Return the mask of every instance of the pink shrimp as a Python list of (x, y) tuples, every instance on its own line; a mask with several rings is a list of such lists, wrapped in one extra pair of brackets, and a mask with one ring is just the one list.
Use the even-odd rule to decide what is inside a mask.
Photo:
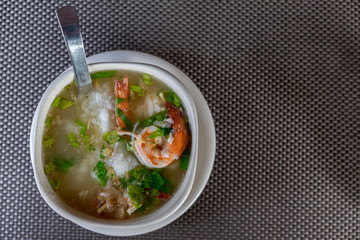
[[(115, 97), (118, 98), (124, 99), (125, 100), (118, 104), (117, 104), (116, 108), (118, 108), (124, 112), (126, 116), (130, 119), (129, 110), (129, 106), (128, 99), (130, 90), (129, 85), (129, 81), (127, 76), (126, 76), (122, 79), (115, 82)], [(125, 128), (127, 127), (123, 120), (118, 116), (117, 115), (117, 120), (118, 124), (121, 128)]]
[(121, 135), (128, 135), (132, 136), (136, 138), (136, 140), (132, 142), (134, 152), (137, 157), (141, 163), (148, 167), (153, 168), (160, 168), (164, 167), (168, 165), (180, 157), (186, 147), (188, 140), (188, 136), (185, 124), (180, 112), (177, 108), (172, 105), (168, 103), (167, 105), (168, 111), (168, 115), (172, 121), (172, 131), (167, 141), (157, 141), (157, 139), (149, 139), (150, 134), (159, 129), (155, 126), (150, 126), (145, 128), (141, 131), (139, 135), (129, 132), (119, 131), (118, 134)]

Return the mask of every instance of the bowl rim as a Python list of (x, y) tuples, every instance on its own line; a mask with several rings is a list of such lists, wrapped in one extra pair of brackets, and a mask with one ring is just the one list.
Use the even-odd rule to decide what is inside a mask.
[(194, 183), (198, 149), (198, 121), (196, 108), (192, 98), (183, 83), (173, 75), (164, 69), (154, 65), (143, 63), (117, 62), (108, 62), (104, 63), (93, 63), (88, 65), (90, 73), (103, 70), (127, 70), (147, 73), (157, 78), (168, 86), (179, 95), (188, 114), (192, 135), (192, 148), (189, 166), (184, 178), (183, 182), (173, 197), (163, 206), (146, 216), (128, 220), (113, 220), (98, 218), (91, 216), (73, 208), (63, 201), (53, 190), (48, 182), (45, 174), (43, 170), (43, 163), (41, 150), (41, 146), (44, 120), (51, 105), (56, 96), (62, 91), (65, 86), (73, 81), (74, 77), (73, 69), (69, 68), (59, 75), (50, 85), (46, 90), (37, 106), (32, 122), (30, 136), (30, 153), (36, 184), (40, 193), (48, 205), (57, 213), (63, 217), (77, 224), (82, 225), (120, 229), (124, 228), (128, 229), (148, 226), (167, 218), (175, 212), (183, 204), (190, 193), (193, 183)]

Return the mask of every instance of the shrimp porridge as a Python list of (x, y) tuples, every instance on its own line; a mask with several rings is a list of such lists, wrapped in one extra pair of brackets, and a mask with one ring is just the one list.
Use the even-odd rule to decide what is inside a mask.
[(118, 219), (124, 219), (137, 217), (155, 210), (171, 198), (182, 183), (190, 159), (191, 133), (186, 113), (181, 100), (170, 88), (159, 80), (147, 74), (133, 71), (103, 71), (92, 73), (93, 89), (88, 93), (80, 92), (75, 84), (68, 85), (55, 99), (44, 123), (44, 131), (42, 149), (45, 173), (51, 186), (61, 199), (74, 208), (93, 216), (101, 218)]

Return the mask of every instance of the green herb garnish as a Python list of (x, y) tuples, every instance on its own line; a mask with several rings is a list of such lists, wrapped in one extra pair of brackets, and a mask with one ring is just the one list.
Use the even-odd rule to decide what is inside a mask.
[(124, 112), (121, 109), (117, 108), (116, 109), (116, 113), (119, 118), (124, 122), (128, 129), (129, 130), (131, 131), (133, 127), (131, 122)]
[(145, 92), (142, 88), (141, 91), (137, 94), (142, 97), (143, 96), (145, 95)]
[(55, 141), (53, 137), (46, 135), (44, 135), (43, 138), (43, 146), (45, 147), (52, 146), (50, 145), (54, 144)]
[(98, 161), (97, 165), (95, 166), (94, 170), (96, 173), (96, 175), (98, 178), (101, 186), (105, 186), (109, 178), (107, 174), (107, 170), (105, 166), (105, 163), (101, 161)]
[(70, 87), (70, 85), (68, 85), (63, 88), (67, 91), (69, 91)]
[(70, 142), (75, 148), (79, 148), (79, 144), (80, 145), (78, 141), (77, 140), (76, 136), (72, 133), (68, 133), (67, 136), (67, 137)]
[(139, 208), (138, 208), (133, 212), (135, 213), (139, 213), (143, 215), (147, 215), (145, 214), (146, 208), (147, 207), (143, 206)]
[(73, 105), (75, 103), (70, 101), (69, 101), (64, 98), (60, 97), (56, 97), (56, 98), (52, 104), (53, 107), (56, 108), (59, 106), (61, 107), (59, 108), (65, 109)]
[(59, 157), (55, 157), (53, 162), (56, 167), (58, 167), (63, 173), (67, 173), (68, 169), (74, 165), (75, 160), (73, 159), (68, 159), (58, 156)]
[(104, 141), (108, 144), (113, 144), (119, 140), (121, 139), (119, 135), (118, 135), (116, 131), (112, 131), (110, 132), (106, 132), (103, 136), (103, 141)]
[(173, 103), (176, 107), (180, 107), (182, 103), (182, 101), (180, 97), (174, 92), (170, 90), (162, 90), (164, 91), (160, 91), (156, 94), (159, 96), (161, 95), (159, 94), (164, 94), (163, 95), (167, 101)]
[(88, 135), (85, 135), (81, 136), (81, 139), (83, 143), (89, 143), (90, 141), (90, 136)]
[(127, 173), (125, 178), (120, 178), (121, 186), (128, 189), (128, 193), (131, 200), (134, 205), (138, 209), (138, 212), (144, 212), (145, 210), (153, 208), (158, 201), (162, 191), (163, 193), (171, 194), (173, 190), (173, 187), (170, 181), (169, 181), (164, 177), (160, 174), (161, 169), (151, 169), (144, 166), (140, 166), (132, 170)]
[(87, 152), (94, 151), (97, 149), (91, 144), (87, 143), (85, 146), (85, 151)]
[(187, 171), (190, 158), (190, 152), (189, 150), (185, 150), (181, 156), (180, 159), (180, 168), (181, 168), (185, 171)]
[(160, 173), (157, 171), (153, 171), (152, 174), (152, 180), (153, 180), (151, 184), (151, 188), (155, 189), (159, 189), (165, 184), (166, 180), (166, 179), (162, 177)]
[(56, 97), (53, 103), (52, 102), (52, 107), (57, 108), (59, 105), (62, 99), (61, 97)]
[(130, 91), (131, 91), (139, 93), (142, 89), (139, 85), (130, 85)]
[(49, 175), (50, 174), (55, 170), (56, 166), (52, 161), (48, 162), (44, 167), (44, 171), (46, 175)]
[(151, 79), (151, 75), (144, 73), (143, 76), (143, 80), (146, 85), (151, 85), (152, 83)]
[(50, 178), (49, 182), (51, 186), (55, 191), (59, 189), (60, 185), (60, 179), (58, 179), (56, 185)]
[(125, 101), (126, 101), (126, 99), (120, 98), (115, 98), (115, 104), (116, 106), (121, 103)]
[(159, 121), (164, 121), (167, 115), (168, 110), (164, 110), (164, 111), (159, 112), (153, 115), (144, 121), (141, 125), (144, 127), (146, 127), (152, 125), (154, 122)]
[(126, 145), (127, 151), (132, 152), (133, 152), (133, 151), (132, 147), (130, 143), (124, 139)]
[(176, 107), (180, 107), (182, 102), (180, 97), (177, 95), (172, 91), (170, 91), (166, 98), (167, 100), (168, 101), (173, 103)]
[(77, 119), (75, 120), (76, 124), (77, 124), (81, 127), (79, 135), (82, 136), (84, 136), (87, 129), (87, 125), (83, 123)]
[(145, 94), (145, 90), (143, 89), (138, 85), (130, 85), (130, 91), (138, 93), (139, 96), (144, 96)]
[(165, 193), (170, 194), (172, 193), (174, 189), (173, 185), (169, 180), (165, 179), (165, 182), (163, 186), (159, 189), (160, 191)]
[(75, 103), (70, 101), (69, 101), (63, 98), (62, 98), (60, 102), (60, 107), (61, 109), (65, 109), (73, 105)]
[(100, 151), (100, 157), (101, 159), (105, 159), (104, 153), (105, 147), (103, 143), (101, 150)]
[(93, 73), (90, 75), (92, 80), (103, 78), (108, 78), (113, 77), (115, 76), (117, 71), (103, 71), (99, 72)]
[(148, 201), (149, 202), (151, 203), (152, 198), (148, 199), (149, 197), (144, 194), (144, 190), (139, 186), (133, 185), (129, 185), (128, 188), (128, 194), (135, 208), (139, 208), (143, 206), (144, 206), (144, 208)]
[(47, 118), (45, 122), (45, 126), (47, 127), (51, 127), (50, 126), (52, 123), (52, 119), (51, 118)]
[(165, 128), (157, 127), (158, 129), (150, 134), (149, 137), (149, 139), (152, 139), (163, 136), (167, 138), (168, 138), (169, 135), (172, 130), (172, 128)]

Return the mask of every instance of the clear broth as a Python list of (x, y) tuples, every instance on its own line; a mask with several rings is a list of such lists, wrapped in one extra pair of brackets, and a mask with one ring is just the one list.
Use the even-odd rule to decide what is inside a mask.
[[(103, 105), (108, 110), (111, 108), (115, 110), (114, 81), (121, 76), (128, 76), (130, 84), (136, 84), (145, 90), (145, 96), (140, 96), (136, 93), (131, 92), (129, 96), (130, 114), (130, 118), (133, 123), (139, 118), (144, 120), (150, 116), (151, 110), (147, 101), (148, 98), (153, 97), (160, 91), (171, 89), (159, 80), (152, 77), (152, 84), (148, 86), (142, 81), (142, 73), (129, 71), (118, 71), (115, 77), (99, 79), (93, 80), (93, 92), (85, 95), (79, 91), (75, 84), (71, 84), (58, 95), (75, 103), (74, 105), (65, 109), (51, 107), (48, 113), (47, 117), (52, 119), (50, 126), (44, 126), (44, 134), (52, 137), (56, 140), (51, 146), (43, 147), (43, 153), (44, 165), (53, 159), (57, 156), (75, 159), (74, 165), (65, 173), (58, 171), (52, 172), (51, 179), (60, 179), (60, 185), (56, 192), (65, 202), (74, 208), (93, 216), (97, 216), (95, 199), (97, 195), (103, 188), (97, 179), (93, 177), (94, 168), (100, 159), (100, 151), (104, 142), (102, 138), (104, 132), (111, 131), (117, 129), (116, 116), (114, 112), (108, 111), (108, 121), (105, 128), (95, 125), (99, 122), (97, 118), (105, 117), (95, 111)], [(81, 127), (75, 123), (76, 118), (89, 126), (85, 133), (90, 136), (90, 143), (95, 147), (95, 151), (84, 151), (85, 144), (80, 141), (78, 135), (79, 148), (75, 148), (68, 140), (67, 135), (70, 132), (77, 134)], [(171, 164), (163, 169), (162, 174), (174, 185), (175, 193), (182, 181), (185, 173), (180, 167), (180, 161), (176, 160)], [(127, 158), (136, 158), (134, 154), (126, 151), (126, 146), (124, 142), (119, 142), (120, 146)], [(99, 97), (107, 100), (99, 101), (96, 107), (90, 106), (89, 102)], [(131, 214), (130, 218), (141, 216), (138, 214)], [(159, 207), (166, 201), (162, 201), (158, 207)]]

